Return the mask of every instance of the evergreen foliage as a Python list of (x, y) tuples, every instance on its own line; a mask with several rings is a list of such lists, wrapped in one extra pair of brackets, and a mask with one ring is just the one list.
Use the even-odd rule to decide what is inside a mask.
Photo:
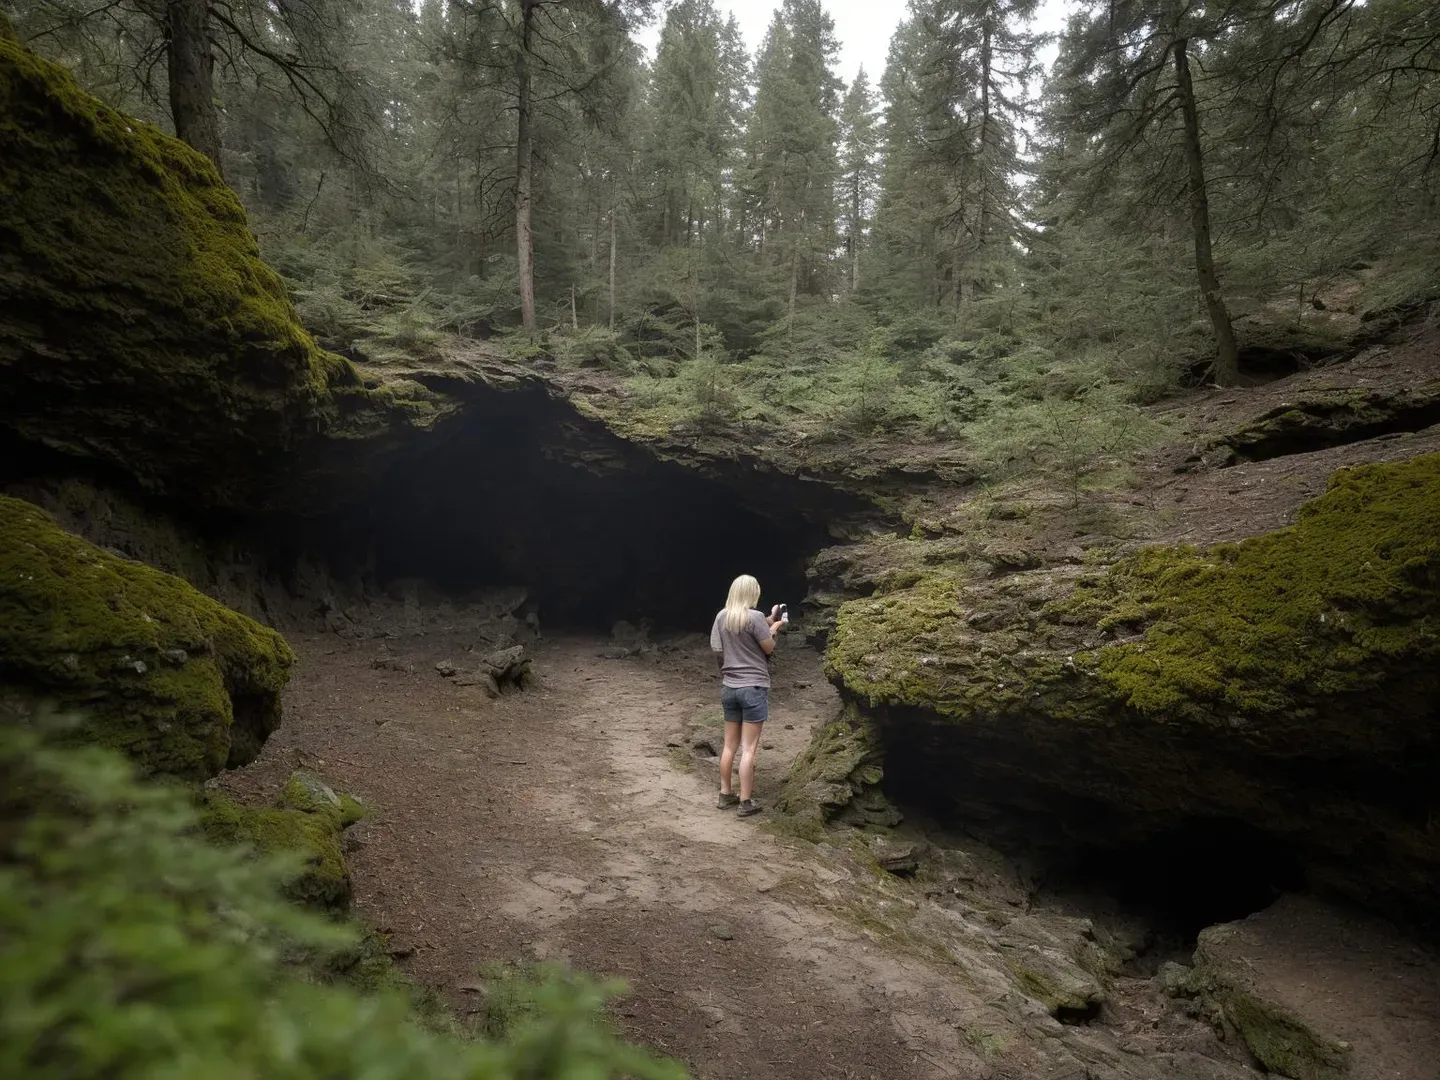
[(295, 869), (283, 860), (254, 858), (242, 848), (213, 847), (196, 834), (197, 813), (182, 789), (138, 783), (118, 755), (97, 748), (58, 750), (33, 729), (0, 725), (0, 1074), (37, 1080), (126, 1080), (203, 1077), (219, 1080), (317, 1080), (328, 1077), (452, 1080), (595, 1080), (615, 1076), (678, 1080), (685, 1071), (617, 1041), (597, 1011), (615, 988), (553, 974), (541, 981), (503, 984), (514, 1019), (492, 1040), (468, 1042), (421, 1025), (404, 995), (393, 989), (365, 995), (325, 981), (318, 973), (356, 950), (358, 940), (348, 929), (289, 904), (276, 889)]
[[(1440, 62), (1435, 10), (1418, 0), (1232, 0), (1198, 9), (1163, 0), (1077, 3), (1052, 70), (1040, 70), (1035, 0), (910, 0), (880, 79), (839, 80), (834, 28), (821, 0), (780, 0), (761, 48), (748, 57), (736, 23), (715, 0), (611, 2), (325, 0), (314, 16), (339, 28), (322, 53), (304, 51), (305, 25), (258, 23), (254, 43), (306, 58), (324, 98), (263, 60), (228, 63), (229, 37), (217, 34), (215, 75), (226, 175), (246, 204), (266, 255), (286, 275), (302, 317), (327, 345), (364, 360), (436, 355), (450, 336), (505, 339), (521, 359), (549, 353), (563, 365), (623, 372), (653, 422), (812, 422), (831, 437), (866, 431), (984, 443), (976, 460), (997, 475), (1032, 452), (1049, 420), (1019, 415), (1010, 449), (995, 441), (1012, 409), (1031, 410), (1036, 356), (1084, 389), (1072, 410), (1105, 425), (1108, 408), (1155, 400), (1185, 378), (1236, 379), (1253, 356), (1327, 356), (1393, 312), (1417, 312), (1440, 299), (1440, 99), (1432, 73)], [(163, 74), (148, 63), (142, 12), (123, 3), (94, 18), (68, 0), (8, 0), (23, 38), (74, 65), (82, 83), (127, 111), (167, 123)], [(637, 29), (660, 19), (653, 60), (636, 46)], [(529, 126), (521, 139), (519, 60), (528, 79)], [(921, 349), (904, 344), (906, 325), (931, 335)]]

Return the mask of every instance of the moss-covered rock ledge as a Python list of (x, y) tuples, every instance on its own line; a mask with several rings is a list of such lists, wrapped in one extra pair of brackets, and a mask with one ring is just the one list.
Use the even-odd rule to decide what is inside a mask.
[(145, 486), (223, 506), (266, 502), (267, 469), (346, 409), (345, 398), (364, 396), (350, 363), (320, 349), (298, 323), (280, 278), (262, 262), (241, 206), (207, 159), (183, 143), (108, 107), (80, 90), (67, 71), (37, 57), (0, 31), (0, 373), (7, 395), (0, 424), (21, 442), (71, 454), (134, 477)]
[(110, 554), (60, 529), (49, 515), (22, 500), (0, 497), (0, 721), (24, 721), (44, 707), (84, 718), (75, 738), (122, 749), (147, 772), (197, 780), (251, 760), (281, 719), (280, 694), (295, 658), (285, 640), (276, 632), (222, 606), (175, 577)]
[(1102, 570), (1033, 571), (981, 582), (930, 576), (902, 590), (844, 605), (826, 658), (831, 676), (849, 697), (869, 707), (885, 735), (888, 776), (925, 789), (921, 794), (972, 817), (1013, 810), (1060, 838), (1109, 846), (1141, 842), (1199, 822), (1240, 822), (1262, 832), (1298, 861), (1311, 883), (1361, 902), (1431, 918), (1440, 912), (1440, 455), (1337, 472), (1326, 494), (1303, 507), (1294, 527), (1211, 550), (1150, 548)]

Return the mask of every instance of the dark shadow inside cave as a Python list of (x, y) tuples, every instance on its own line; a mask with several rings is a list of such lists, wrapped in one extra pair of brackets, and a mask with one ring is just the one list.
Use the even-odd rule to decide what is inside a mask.
[(1298, 855), (1280, 838), (1257, 825), (1232, 817), (1177, 814), (1171, 817), (1128, 811), (1026, 778), (1019, 770), (1027, 766), (1044, 772), (1046, 765), (1034, 751), (1011, 758), (1002, 746), (957, 739), (949, 726), (899, 721), (885, 728), (885, 790), (901, 811), (971, 836), (1016, 860), (1041, 891), (1058, 896), (1107, 897), (1109, 906), (1144, 920), (1163, 940), (1192, 946), (1200, 929), (1242, 918), (1268, 907), (1284, 892), (1304, 890), (1307, 878)]
[(1061, 873), (1082, 886), (1103, 888), (1123, 908), (1150, 919), (1158, 928), (1190, 942), (1207, 926), (1237, 920), (1265, 909), (1285, 892), (1303, 888), (1304, 874), (1296, 858), (1277, 840), (1243, 821), (1221, 818), (1189, 819), (1137, 842), (1109, 848), (1095, 847), (1079, 850), (1074, 865)]
[(422, 450), (393, 458), (361, 509), (337, 524), (342, 533), (365, 540), (367, 559), (380, 583), (407, 577), (424, 578), (456, 597), (483, 586), (526, 585), (544, 624), (590, 629), (607, 627), (617, 619), (651, 618), (657, 627), (706, 631), (734, 575), (751, 572), (762, 582), (762, 604), (801, 602), (806, 588), (805, 562), (829, 541), (833, 518), (858, 508), (858, 502), (821, 485), (776, 472), (765, 474), (742, 462), (721, 460), (710, 475), (661, 458), (606, 431), (541, 393), (491, 394), (425, 440)]

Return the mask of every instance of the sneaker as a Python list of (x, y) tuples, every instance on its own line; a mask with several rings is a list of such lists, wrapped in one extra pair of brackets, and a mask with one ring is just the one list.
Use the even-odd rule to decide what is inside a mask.
[(732, 793), (720, 793), (718, 797), (716, 805), (718, 809), (728, 809), (737, 806), (740, 801), (739, 796)]
[(737, 811), (737, 816), (742, 817), (750, 816), (759, 813), (763, 807), (752, 799), (740, 802)]

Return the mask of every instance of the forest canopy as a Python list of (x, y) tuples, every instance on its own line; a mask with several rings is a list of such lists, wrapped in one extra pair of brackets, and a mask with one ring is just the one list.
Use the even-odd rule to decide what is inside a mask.
[[(174, 131), (214, 159), (245, 202), (267, 258), (287, 277), (307, 324), (330, 346), (363, 359), (436, 350), (449, 336), (508, 339), (521, 357), (542, 349), (564, 364), (617, 369), (659, 413), (950, 435), (984, 418), (990, 402), (1051, 398), (1057, 370), (1068, 400), (1091, 393), (1120, 404), (1148, 401), (1186, 377), (1235, 382), (1245, 364), (1307, 360), (1354, 339), (1367, 319), (1433, 298), (1440, 255), (1440, 12), (1423, 0), (1227, 0), (1202, 7), (1165, 0), (1081, 0), (1055, 41), (1035, 30), (1036, 0), (910, 0), (883, 70), (841, 81), (833, 22), (821, 0), (781, 0), (758, 51), (748, 52), (735, 18), (713, 0), (271, 0), (8, 0), (18, 33), (111, 103)], [(659, 32), (653, 56), (637, 42), (645, 27)]]

